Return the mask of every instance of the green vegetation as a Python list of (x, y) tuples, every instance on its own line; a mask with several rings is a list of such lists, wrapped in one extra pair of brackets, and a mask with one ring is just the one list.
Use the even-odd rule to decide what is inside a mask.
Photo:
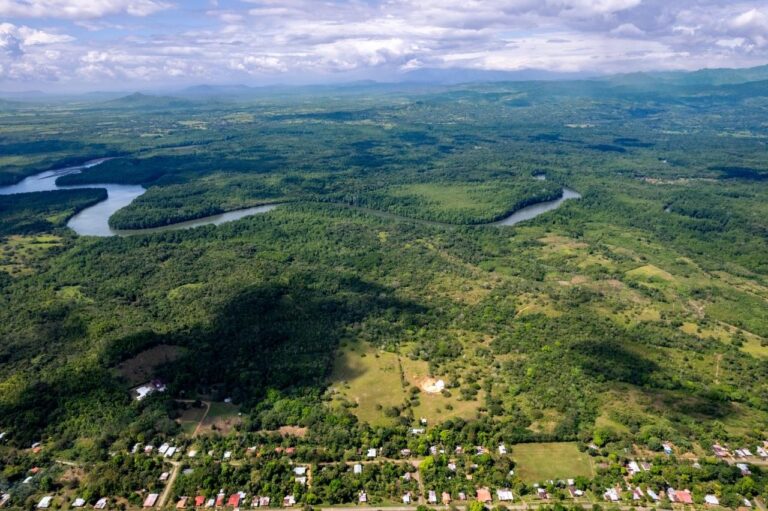
[[(110, 219), (114, 227), (154, 226), (258, 204), (286, 202), (272, 212), (225, 225), (121, 238), (78, 238), (64, 226), (67, 216), (104, 196), (101, 190), (79, 190), (4, 199), (0, 211), (0, 431), (9, 433), (0, 445), (0, 490), (10, 489), (14, 506), (28, 506), (41, 494), (107, 496), (134, 505), (169, 467), (158, 455), (129, 454), (134, 445), (173, 443), (182, 450), (173, 460), (183, 465), (172, 496), (242, 491), (281, 499), (291, 491), (301, 504), (350, 503), (364, 489), (375, 504), (396, 502), (411, 484), (400, 478), (414, 461), (427, 489), (473, 495), (479, 485), (531, 495), (537, 478), (574, 478), (593, 498), (621, 481), (630, 455), (655, 460), (665, 441), (674, 444), (674, 456), (659, 458), (645, 485), (690, 484), (696, 500), (712, 490), (733, 506), (737, 497), (768, 496), (766, 472), (752, 463), (750, 483), (728, 464), (708, 459), (713, 442), (753, 449), (768, 439), (768, 239), (764, 136), (768, 90), (704, 84), (649, 87), (606, 82), (485, 84), (359, 95), (285, 97), (206, 103), (137, 97), (104, 105), (62, 104), (54, 111), (24, 103), (0, 114), (2, 182), (13, 182), (44, 168), (104, 155), (123, 155), (65, 181), (142, 183), (149, 191)], [(584, 196), (512, 229), (479, 225), (530, 202), (558, 195), (566, 185)], [(317, 481), (339, 481), (317, 489), (296, 482), (290, 463), (311, 465)], [(157, 377), (169, 387), (137, 402), (128, 389)], [(378, 457), (362, 480), (347, 472), (347, 462), (362, 461), (373, 447)], [(52, 468), (58, 458), (82, 467), (76, 482)], [(44, 467), (50, 478), (21, 486), (33, 466)], [(203, 401), (213, 403), (202, 427)], [(41, 453), (30, 452), (32, 442), (42, 442)], [(546, 490), (565, 496), (557, 482)], [(701, 473), (685, 460), (700, 459)], [(502, 442), (512, 454), (496, 454)]]
[(12, 234), (29, 234), (50, 231), (57, 227), (62, 227), (70, 217), (82, 210), (107, 198), (107, 192), (103, 189), (78, 189), (10, 195), (0, 195), (0, 236), (6, 236)]

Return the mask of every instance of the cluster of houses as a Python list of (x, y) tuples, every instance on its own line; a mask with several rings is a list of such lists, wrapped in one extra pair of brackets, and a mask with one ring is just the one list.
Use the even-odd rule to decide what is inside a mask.
[[(157, 448), (157, 452), (162, 456), (167, 458), (171, 458), (178, 453), (178, 448), (167, 443), (163, 443), (160, 447)], [(154, 452), (155, 448), (153, 445), (149, 444), (142, 446), (139, 442), (132, 447), (131, 454), (136, 454), (143, 450), (144, 454), (150, 455)]]
[[(37, 509), (48, 509), (52, 507), (54, 496), (43, 496), (36, 506)], [(77, 498), (71, 503), (70, 508), (75, 509), (84, 508), (86, 504), (85, 500), (81, 498)], [(108, 504), (108, 498), (101, 498), (93, 506), (94, 509), (106, 509)], [(0, 508), (4, 505), (10, 497), (10, 496), (4, 501), (0, 498)]]
[[(627, 484), (626, 491), (631, 492), (633, 501), (640, 501), (646, 496), (655, 503), (660, 503), (665, 497), (670, 503), (677, 504), (690, 505), (694, 504), (693, 495), (689, 489), (677, 490), (670, 487), (664, 491), (656, 492), (651, 489), (647, 489), (644, 491), (640, 488)], [(617, 487), (609, 488), (604, 492), (603, 497), (606, 501), (617, 503), (622, 500), (622, 488), (618, 486)], [(719, 506), (720, 502), (718, 496), (711, 494), (707, 494), (704, 498), (704, 503), (709, 506)], [(743, 508), (752, 508), (752, 503), (747, 499), (743, 499)]]
[[(185, 496), (181, 497), (176, 504), (176, 509), (195, 508), (209, 509), (227, 507), (236, 508), (248, 505), (247, 496), (245, 492), (240, 492), (234, 493), (228, 496), (222, 491), (215, 497), (208, 498), (202, 495), (195, 496), (194, 498)], [(266, 496), (253, 496), (250, 501), (250, 508), (268, 508), (272, 505), (271, 498)], [(282, 507), (294, 507), (297, 503), (294, 495), (288, 495), (283, 498)], [(144, 507), (153, 507), (154, 503), (148, 506), (146, 502)]]
[(728, 447), (717, 444), (712, 445), (712, 450), (716, 457), (721, 458), (740, 458), (744, 459), (748, 458), (757, 457), (765, 459), (768, 459), (768, 441), (764, 441), (762, 446), (757, 446), (754, 454), (749, 448), (744, 447), (735, 449), (732, 452)]

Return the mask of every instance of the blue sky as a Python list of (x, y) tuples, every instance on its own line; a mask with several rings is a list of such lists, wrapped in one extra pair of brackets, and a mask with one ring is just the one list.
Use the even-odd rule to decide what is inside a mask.
[(511, 71), (534, 69), (558, 72), (601, 73), (712, 67), (746, 67), (768, 63), (768, 0), (755, 0), (213, 0), (0, 0), (0, 90), (40, 89), (52, 91), (171, 88), (200, 83), (316, 83), (364, 79), (397, 80), (414, 70), (439, 68)]

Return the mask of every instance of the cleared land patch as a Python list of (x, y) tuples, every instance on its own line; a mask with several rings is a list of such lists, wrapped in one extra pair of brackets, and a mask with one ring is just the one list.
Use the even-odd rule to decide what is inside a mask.
[(369, 345), (361, 343), (343, 349), (337, 357), (331, 379), (331, 384), (340, 396), (357, 405), (352, 410), (360, 420), (376, 425), (391, 424), (394, 420), (385, 416), (383, 412), (384, 408), (402, 405), (406, 396), (400, 377), (398, 358), (396, 354), (377, 350)]
[(572, 478), (580, 476), (593, 477), (593, 467), (592, 462), (588, 454), (579, 451), (576, 443), (531, 443), (515, 445), (512, 450), (512, 457), (517, 463), (516, 472), (524, 481), (529, 483)]
[(127, 379), (132, 386), (143, 383), (151, 379), (154, 375), (156, 369), (162, 365), (176, 360), (182, 355), (183, 349), (177, 346), (167, 345), (159, 345), (142, 352), (130, 359), (126, 360), (118, 365), (116, 369), (120, 375)]

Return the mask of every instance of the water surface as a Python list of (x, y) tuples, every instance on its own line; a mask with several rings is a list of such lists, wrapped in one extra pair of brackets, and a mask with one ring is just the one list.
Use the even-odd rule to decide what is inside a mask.
[(56, 184), (56, 179), (61, 176), (77, 173), (105, 162), (112, 158), (101, 158), (92, 160), (80, 165), (45, 171), (29, 177), (14, 185), (0, 187), (0, 195), (7, 195), (68, 189), (98, 188), (105, 189), (108, 195), (106, 199), (77, 213), (68, 221), (67, 226), (80, 235), (105, 237), (119, 235), (123, 236), (192, 228), (205, 225), (217, 225), (273, 210), (278, 204), (247, 208), (155, 228), (128, 230), (117, 230), (110, 227), (108, 221), (114, 213), (130, 204), (147, 190), (141, 185), (97, 184), (62, 186)]
[(532, 219), (544, 213), (558, 208), (567, 200), (574, 199), (578, 199), (582, 197), (578, 192), (569, 188), (563, 187), (563, 194), (559, 199), (537, 203), (523, 208), (500, 220), (491, 224), (497, 226), (512, 226), (524, 221)]

